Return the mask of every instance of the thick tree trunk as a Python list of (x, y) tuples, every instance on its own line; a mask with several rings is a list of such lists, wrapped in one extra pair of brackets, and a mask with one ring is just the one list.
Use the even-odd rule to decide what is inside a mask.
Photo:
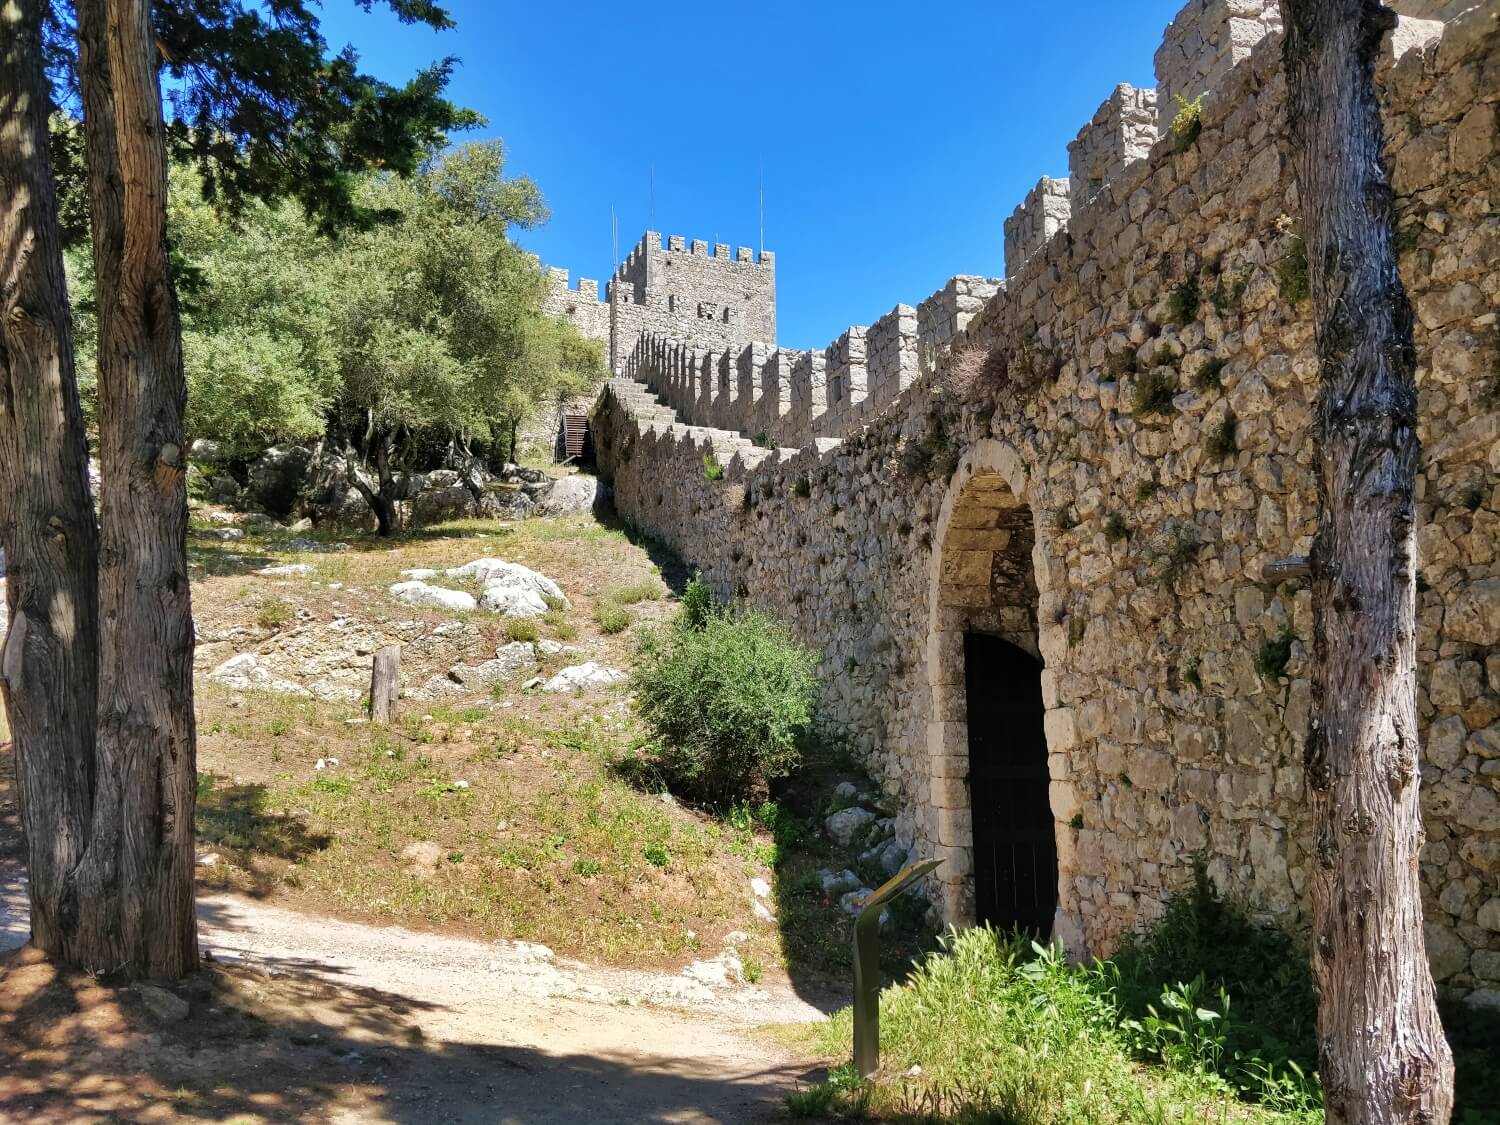
[(373, 480), (352, 446), (346, 446), (344, 453), (345, 473), (349, 485), (359, 492), (377, 518), (377, 534), (388, 538), (399, 527), (399, 512), (395, 500), (396, 487), (394, 477), (390, 470), (389, 446), (390, 440), (386, 434), (378, 434), (373, 440), (378, 477)]
[(171, 978), (191, 971), (198, 963), (193, 888), (196, 770), (192, 672), (193, 632), (187, 567), (184, 412), (186, 394), (178, 310), (169, 270), (166, 237), (166, 167), (160, 90), (147, 0), (76, 0), (97, 288), (99, 420), (101, 475), (100, 661), (96, 790), (92, 835), (79, 875), (79, 895), (91, 908), (78, 931), (71, 960), (140, 976)]
[(1320, 1070), (1329, 1125), (1442, 1124), (1451, 1116), (1453, 1071), (1424, 946), (1418, 861), (1422, 845), (1415, 663), (1414, 491), (1418, 451), (1412, 314), (1397, 269), (1392, 191), (1382, 157), (1383, 135), (1373, 76), (1380, 38), (1395, 18), (1375, 0), (1287, 0), (1285, 58), (1321, 374), (1318, 425), (1321, 519), (1311, 556), (1314, 615), (1313, 717), (1305, 754), (1314, 815), (1313, 964), (1319, 995)]
[(0, 678), (16, 757), (18, 796), (28, 838), (32, 939), (41, 950), (58, 957), (78, 909), (70, 897), (69, 879), (87, 844), (94, 785), (94, 728), (97, 694), (97, 527), (87, 479), (87, 448), (76, 386), (69, 308), (47, 137), (49, 100), (42, 59), (43, 0), (0, 2), (0, 537), (8, 573), (9, 628), (0, 657)]

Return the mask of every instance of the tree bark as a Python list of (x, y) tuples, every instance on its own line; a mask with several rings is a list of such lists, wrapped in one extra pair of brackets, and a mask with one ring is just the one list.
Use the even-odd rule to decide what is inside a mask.
[(15, 753), (19, 802), (28, 840), (32, 941), (46, 953), (60, 957), (78, 910), (68, 881), (87, 844), (94, 787), (95, 749), (98, 536), (87, 476), (87, 447), (75, 376), (73, 343), (47, 129), (50, 102), (42, 60), (43, 0), (0, 2), (0, 360), (0, 536), (8, 579), (9, 627), (0, 657), (0, 677)]
[(1425, 946), (1418, 863), (1422, 845), (1415, 661), (1414, 492), (1419, 455), (1412, 314), (1396, 266), (1393, 194), (1383, 160), (1383, 133), (1373, 75), (1380, 40), (1395, 18), (1375, 0), (1287, 0), (1284, 52), (1321, 374), (1317, 419), (1321, 517), (1311, 556), (1314, 617), (1313, 712), (1305, 756), (1314, 817), (1313, 966), (1319, 994), (1320, 1071), (1329, 1125), (1389, 1123), (1443, 1125), (1452, 1110), (1453, 1060), (1441, 1028)]
[(166, 162), (162, 108), (148, 0), (76, 0), (94, 252), (97, 276), (99, 425), (101, 475), (100, 660), (97, 750), (98, 772), (91, 838), (78, 878), (80, 895), (91, 907), (77, 932), (70, 960), (135, 976), (172, 978), (190, 971), (198, 964), (193, 888), (196, 767), (192, 672), (193, 634), (187, 566), (184, 411), (186, 393), (178, 309), (169, 268), (166, 238)]
[(373, 657), (370, 696), (370, 711), (372, 721), (384, 724), (390, 722), (395, 714), (399, 690), (400, 646), (390, 645), (377, 650)]
[(367, 470), (362, 464), (358, 455), (352, 447), (346, 446), (344, 454), (346, 480), (362, 497), (370, 507), (377, 520), (377, 534), (383, 537), (390, 537), (399, 526), (399, 512), (395, 500), (396, 484), (390, 468), (388, 437), (382, 434), (376, 437), (374, 443), (378, 478), (372, 481)]

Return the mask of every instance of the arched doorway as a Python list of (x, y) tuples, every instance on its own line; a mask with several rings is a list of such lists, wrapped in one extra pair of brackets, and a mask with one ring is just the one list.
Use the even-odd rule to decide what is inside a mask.
[[(927, 670), (931, 694), (927, 744), (930, 833), (934, 856), (945, 861), (938, 871), (943, 919), (958, 927), (985, 920), (1003, 927), (1021, 925), (1044, 940), (1059, 936), (1074, 947), (1067, 900), (1072, 837), (1066, 823), (1076, 806), (1070, 759), (1071, 715), (1052, 712), (1059, 704), (1055, 679), (1049, 684), (1042, 655), (1066, 651), (1066, 639), (1053, 596), (1042, 581), (1052, 568), (1038, 549), (1038, 524), (1030, 506), (1027, 468), (1012, 447), (988, 438), (967, 449), (949, 486), (935, 529), (928, 601)], [(1016, 758), (1017, 732), (1024, 721), (1024, 755)], [(977, 744), (970, 744), (971, 722), (980, 726)], [(1025, 777), (1004, 774), (1014, 767)]]
[(975, 908), (975, 921), (1004, 930), (1017, 928), (1044, 942), (1050, 937), (1057, 901), (1057, 853), (1054, 818), (1051, 811), (1040, 659), (999, 636), (969, 631), (964, 639)]

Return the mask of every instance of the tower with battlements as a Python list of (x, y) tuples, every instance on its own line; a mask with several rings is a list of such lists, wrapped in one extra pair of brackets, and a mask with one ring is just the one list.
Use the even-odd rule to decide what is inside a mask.
[(717, 244), (710, 250), (708, 242), (669, 235), (665, 244), (658, 232), (647, 232), (617, 269), (601, 298), (598, 281), (582, 278), (570, 289), (568, 270), (550, 268), (545, 312), (571, 322), (585, 337), (607, 344), (612, 372), (620, 372), (638, 339), (644, 334), (673, 338), (715, 355), (736, 354), (753, 342), (774, 343), (776, 336), (775, 257), (765, 250), (757, 257), (750, 248)]

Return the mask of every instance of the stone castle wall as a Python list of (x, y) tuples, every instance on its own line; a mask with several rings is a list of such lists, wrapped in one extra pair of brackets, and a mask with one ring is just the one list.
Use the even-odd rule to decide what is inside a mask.
[[(819, 353), (712, 349), (669, 327), (632, 338), (596, 411), (596, 444), (620, 514), (697, 564), (715, 589), (774, 613), (822, 651), (822, 704), (899, 808), (899, 837), (918, 854), (944, 858), (937, 888), (946, 918), (961, 923), (973, 913), (962, 636), (969, 627), (1002, 633), (1040, 654), (1059, 861), (1058, 937), (1098, 953), (1155, 913), (1201, 853), (1215, 879), (1289, 925), (1306, 921), (1309, 825), (1301, 751), (1309, 713), (1310, 592), (1261, 577), (1265, 562), (1308, 552), (1317, 514), (1312, 426), (1317, 364), (1299, 257), (1278, 27), (1262, 5), (1193, 1), (1167, 33), (1169, 66), (1212, 78), (1193, 142), (1150, 132), (1151, 114), (1180, 89), (1171, 69), (1155, 94), (1119, 87), (1069, 149), (1075, 182), (1053, 181), (1022, 206), (1003, 284), (965, 278)], [(1489, 0), (1449, 22), (1437, 41), (1407, 34), (1380, 74), (1405, 281), (1417, 314), (1421, 424), (1419, 649), (1426, 843), (1422, 864), (1430, 952), (1438, 978), (1452, 988), (1500, 991), (1500, 0)], [(726, 467), (722, 481), (705, 478), (706, 453)]]

